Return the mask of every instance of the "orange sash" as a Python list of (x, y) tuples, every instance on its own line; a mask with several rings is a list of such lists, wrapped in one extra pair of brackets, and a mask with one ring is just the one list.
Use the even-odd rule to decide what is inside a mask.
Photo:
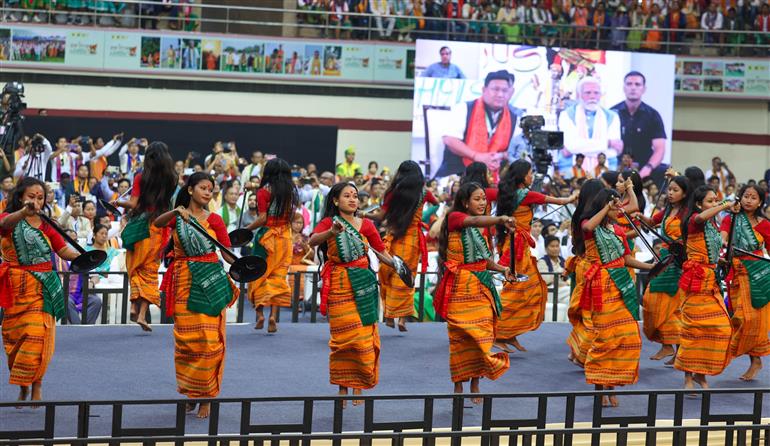
[[(468, 122), (466, 132), (466, 144), (476, 152), (483, 153), (488, 153), (503, 152), (507, 150), (512, 133), (512, 119), (510, 111), (507, 105), (503, 108), (502, 114), (493, 135), (490, 140), (487, 128), (486, 118), (486, 111), (482, 99), (477, 99), (474, 104)], [(463, 162), (466, 167), (473, 162), (470, 158), (463, 157)]]

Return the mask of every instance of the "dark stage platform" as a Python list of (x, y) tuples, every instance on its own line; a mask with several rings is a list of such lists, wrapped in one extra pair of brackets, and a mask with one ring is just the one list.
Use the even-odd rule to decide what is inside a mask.
[[(44, 380), (44, 398), (48, 401), (177, 399), (173, 360), (172, 327), (156, 325), (152, 334), (144, 334), (138, 326), (57, 326), (56, 352)], [(227, 326), (227, 350), (222, 397), (333, 395), (337, 389), (328, 383), (328, 324), (283, 322), (274, 336), (253, 329), (251, 323)], [(448, 367), (448, 343), (445, 325), (437, 323), (409, 324), (409, 332), (404, 334), (380, 324), (382, 344), (380, 382), (371, 394), (446, 394), (452, 391)], [(564, 342), (571, 328), (567, 323), (545, 323), (539, 331), (520, 337), (529, 352), (511, 354), (511, 370), (497, 381), (482, 380), (482, 392), (501, 393), (593, 390), (585, 382), (582, 370), (567, 361), (568, 348)], [(677, 389), (682, 386), (683, 374), (656, 361), (647, 360), (659, 346), (644, 341), (639, 383), (627, 389)], [(735, 360), (721, 376), (709, 378), (713, 388), (770, 388), (770, 364), (766, 364), (756, 381), (747, 384), (737, 378), (748, 366), (748, 356)], [(126, 427), (174, 425), (174, 406), (133, 406), (124, 410)], [(302, 416), (302, 403), (254, 404), (250, 415), (255, 422), (293, 422)], [(0, 413), (0, 431), (42, 426), (43, 410), (1, 408)], [(422, 407), (419, 402), (387, 401), (377, 404), (377, 421), (421, 419)], [(711, 408), (719, 413), (746, 412), (752, 407), (749, 395), (713, 395)], [(56, 415), (56, 436), (74, 435), (76, 407), (58, 408)], [(647, 399), (642, 396), (621, 397), (621, 407), (609, 410), (612, 415), (645, 414)], [(91, 413), (91, 435), (107, 435), (110, 428), (110, 406), (100, 406)], [(532, 399), (531, 404), (496, 402), (495, 412), (515, 417), (525, 417), (535, 412), (537, 400)], [(332, 402), (319, 402), (315, 406), (313, 431), (331, 431)], [(238, 432), (237, 408), (223, 405), (219, 432)], [(451, 401), (436, 401), (434, 428), (450, 427)], [(14, 401), (18, 388), (7, 385), (8, 373), (4, 354), (0, 377), (1, 401)], [(352, 407), (346, 410), (344, 429), (360, 430), (363, 407)], [(577, 400), (576, 421), (589, 420), (591, 413), (591, 398)], [(684, 418), (699, 418), (700, 398), (685, 400)], [(205, 432), (207, 423), (188, 415), (187, 432)], [(465, 409), (465, 426), (472, 426), (475, 419), (481, 419), (481, 407)], [(659, 419), (673, 412), (673, 398), (658, 403)], [(764, 400), (763, 414), (770, 413), (770, 401)], [(556, 421), (562, 409), (549, 407)]]

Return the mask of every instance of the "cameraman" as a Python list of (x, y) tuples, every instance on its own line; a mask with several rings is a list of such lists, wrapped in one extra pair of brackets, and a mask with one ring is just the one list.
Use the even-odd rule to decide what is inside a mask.
[(14, 171), (14, 177), (18, 180), (26, 176), (34, 177), (40, 181), (44, 181), (46, 169), (46, 167), (53, 152), (50, 142), (41, 134), (35, 134), (25, 148), (25, 154), (19, 158)]

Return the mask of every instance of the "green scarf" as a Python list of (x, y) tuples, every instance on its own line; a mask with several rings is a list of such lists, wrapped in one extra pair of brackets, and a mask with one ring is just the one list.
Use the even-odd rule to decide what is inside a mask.
[[(192, 312), (204, 314), (218, 317), (232, 299), (233, 293), (231, 286), (223, 267), (219, 262), (207, 262), (187, 261), (192, 281), (186, 309)], [(215, 246), (190, 225), (195, 224), (200, 225), (194, 217), (190, 217), (193, 223), (186, 223), (181, 218), (177, 219), (176, 232), (187, 257), (196, 257), (215, 252)]]
[[(225, 227), (229, 226), (230, 222), (229, 207), (226, 203), (222, 206), (222, 217)], [(236, 205), (236, 213), (235, 218), (236, 222), (238, 220), (240, 216), (241, 211)]]
[[(13, 230), (12, 239), (19, 263), (25, 266), (34, 265), (51, 261), (51, 255), (52, 251), (42, 231), (30, 225), (25, 220), (21, 220)], [(58, 320), (62, 319), (65, 314), (65, 296), (61, 281), (56, 273), (52, 271), (41, 272), (27, 271), (42, 285), (43, 303), (43, 311), (52, 315)]]
[[(608, 273), (620, 292), (625, 305), (635, 320), (639, 320), (639, 302), (634, 283), (627, 268), (622, 267), (618, 268), (607, 268)], [(599, 226), (594, 231), (594, 237), (600, 258), (603, 264), (607, 264), (616, 260), (624, 256), (624, 247), (621, 238), (616, 235), (613, 231), (603, 226)]]
[[(470, 263), (474, 263), (491, 258), (492, 256), (486, 241), (477, 227), (466, 227), (461, 232), (461, 241), (463, 248), (464, 261), (466, 264)], [(489, 290), (493, 297), (494, 303), (494, 309), (498, 317), (502, 312), (502, 307), (501, 300), (493, 281), (491, 272), (486, 271), (473, 271), (472, 274)]]
[[(649, 282), (649, 292), (664, 293), (672, 297), (676, 295), (679, 288), (678, 283), (683, 271), (677, 266), (675, 262), (671, 262), (665, 269)], [(661, 258), (664, 258), (670, 254), (667, 248), (661, 248)]]
[[(759, 309), (764, 307), (770, 300), (770, 263), (752, 259), (741, 259), (741, 262), (747, 270), (749, 278), (752, 307)], [(734, 231), (734, 246), (751, 252), (761, 249), (761, 245), (745, 212), (742, 212), (734, 216), (736, 219)]]
[(148, 215), (145, 213), (138, 216), (131, 218), (121, 233), (121, 237), (123, 241), (123, 247), (129, 251), (133, 251), (134, 244), (148, 238), (150, 235), (149, 220)]
[(745, 212), (741, 212), (733, 216), (736, 219), (733, 236), (733, 240), (734, 246), (747, 251), (754, 251), (760, 249), (760, 243), (755, 234), (752, 226)]
[[(377, 275), (369, 268), (347, 268), (346, 270), (354, 295), (356, 306), (362, 325), (367, 326), (377, 323), (379, 319), (379, 297)], [(349, 263), (367, 255), (367, 249), (361, 234), (348, 222), (344, 219), (335, 217), (335, 221), (339, 221), (346, 229), (335, 237), (340, 258), (343, 263)]]
[(722, 238), (716, 226), (710, 221), (706, 221), (704, 224), (704, 237), (708, 253), (709, 263), (716, 264), (720, 258), (719, 254), (722, 246)]

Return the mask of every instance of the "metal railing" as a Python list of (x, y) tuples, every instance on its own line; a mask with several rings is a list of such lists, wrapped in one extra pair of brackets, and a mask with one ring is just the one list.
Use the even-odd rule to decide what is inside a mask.
[[(634, 390), (612, 391), (620, 401), (641, 400), (635, 413), (619, 415), (616, 409), (603, 407), (602, 398), (607, 392), (536, 392), (501, 394), (394, 395), (280, 397), (109, 401), (10, 402), (0, 403), (0, 409), (8, 423), (24, 426), (0, 431), (0, 445), (106, 444), (173, 442), (179, 444), (206, 440), (210, 446), (238, 441), (240, 445), (287, 442), (291, 446), (309, 446), (313, 440), (328, 440), (334, 446), (355, 442), (360, 446), (371, 446), (377, 439), (390, 439), (393, 446), (403, 446), (406, 440), (416, 440), (427, 446), (434, 446), (437, 440), (449, 439), (452, 446), (460, 446), (464, 440), (483, 446), (499, 446), (501, 439), (510, 444), (571, 446), (573, 442), (583, 444), (589, 437), (592, 446), (609, 439), (619, 446), (626, 446), (630, 436), (649, 445), (666, 444), (681, 446), (688, 444), (688, 434), (697, 434), (699, 444), (750, 445), (770, 445), (770, 425), (762, 421), (770, 414), (763, 403), (770, 394), (770, 388), (697, 390)], [(185, 405), (190, 402), (211, 402), (211, 412), (206, 425), (206, 434), (200, 434), (201, 425), (188, 426)], [(35, 428), (28, 413), (14, 417), (16, 407), (41, 407), (42, 428)], [(343, 401), (363, 400), (363, 419), (358, 411), (343, 410)], [(466, 398), (481, 398), (481, 416), (467, 409)], [(399, 408), (397, 419), (383, 420), (381, 413), (397, 404)], [(701, 398), (698, 412), (685, 403), (685, 397), (694, 395)], [(745, 410), (726, 414), (721, 403), (727, 400)], [(259, 410), (269, 410), (276, 422), (268, 422), (262, 417), (251, 420)], [(136, 418), (136, 406), (149, 416), (142, 425)], [(158, 426), (158, 420), (168, 419), (173, 412), (174, 425)], [(708, 433), (724, 434), (723, 442), (716, 442)], [(516, 411), (527, 414), (520, 417), (511, 416)]]
[(159, 3), (149, 0), (127, 0), (122, 2), (107, 2), (124, 5), (122, 11), (66, 10), (50, 6), (46, 9), (31, 9), (15, 7), (4, 7), (0, 19), (7, 22), (26, 20), (31, 23), (68, 24), (83, 26), (102, 26), (135, 29), (164, 29), (274, 36), (326, 37), (367, 40), (410, 40), (418, 38), (530, 44), (595, 49), (638, 50), (642, 51), (700, 55), (705, 47), (713, 48), (723, 54), (732, 53), (737, 56), (763, 56), (770, 53), (770, 34), (757, 31), (723, 30), (708, 31), (700, 29), (588, 26), (553, 23), (546, 24), (502, 22), (486, 20), (348, 12), (207, 4), (186, 4), (168, 5), (177, 8), (189, 8), (190, 13), (181, 15), (148, 14), (146, 9), (159, 7)]
[[(102, 302), (99, 320), (100, 324), (127, 324), (130, 311), (130, 293), (128, 273), (119, 271), (97, 272), (79, 274), (82, 286), (82, 296), (81, 325), (87, 325), (88, 301), (95, 295), (99, 296)], [(289, 272), (287, 279), (292, 286), (291, 307), (291, 323), (306, 322), (314, 323), (319, 322), (320, 272), (316, 270)], [(559, 273), (541, 272), (542, 276), (552, 276), (552, 283), (548, 288), (548, 302), (550, 306), (550, 314), (544, 314), (544, 320), (553, 322), (562, 320), (567, 321), (559, 313), (565, 314), (569, 301), (560, 297), (560, 288), (568, 286), (570, 282), (564, 282)], [(416, 307), (415, 316), (418, 321), (426, 321), (427, 307), (426, 295), (436, 281), (437, 271), (428, 271), (417, 274), (415, 291), (416, 295)], [(248, 290), (247, 284), (239, 283), (240, 295), (235, 306), (236, 315), (235, 322), (243, 323)], [(120, 286), (106, 287), (90, 287), (88, 278), (93, 276), (120, 276)], [(642, 295), (646, 286), (646, 272), (638, 272), (636, 284), (638, 296)], [(155, 323), (166, 324), (173, 322), (165, 315), (165, 296), (162, 292), (159, 315), (160, 320)], [(78, 274), (67, 272), (59, 272), (65, 290), (69, 290), (68, 283)], [(303, 282), (305, 287), (310, 286), (311, 291), (309, 295), (303, 294)], [(71, 324), (68, 313), (62, 321), (63, 324)], [(429, 282), (428, 277), (434, 278)]]

